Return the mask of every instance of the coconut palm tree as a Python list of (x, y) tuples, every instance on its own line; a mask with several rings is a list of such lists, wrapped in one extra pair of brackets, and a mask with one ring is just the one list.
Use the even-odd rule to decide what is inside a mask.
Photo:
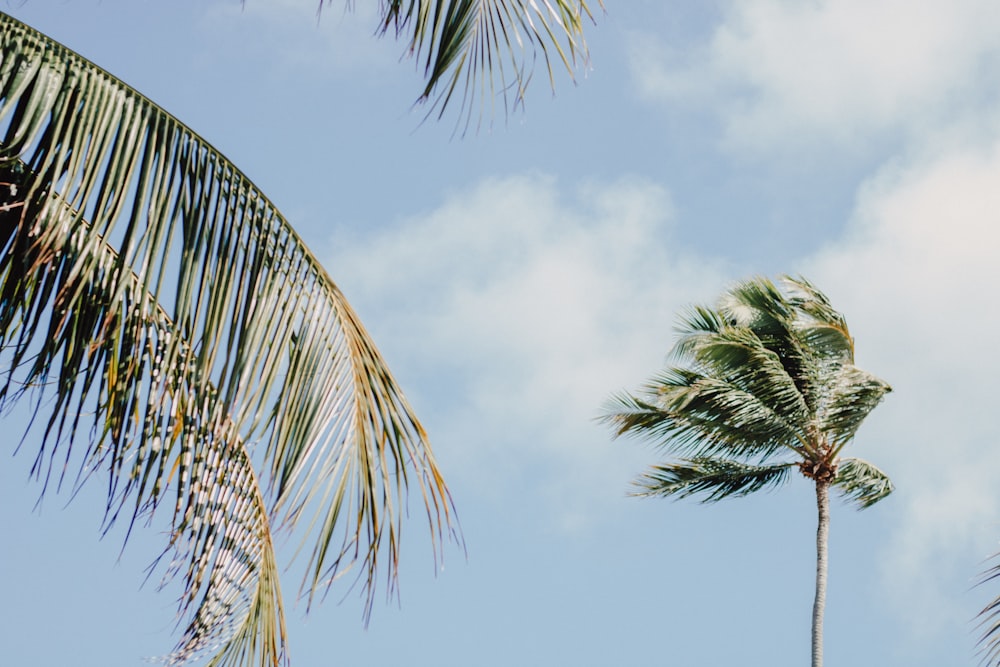
[(180, 607), (184, 631), (167, 663), (179, 664), (204, 657), (213, 665), (277, 665), (287, 662), (285, 619), (274, 542), (280, 531), (295, 531), (303, 546), (301, 594), (310, 602), (353, 566), (366, 600), (366, 618), (380, 580), (392, 592), (396, 580), (403, 509), (408, 489), (420, 492), (436, 558), (444, 540), (458, 537), (452, 501), (422, 428), (372, 341), (336, 285), (271, 202), (239, 170), (195, 132), (108, 73), (18, 21), (0, 13), (0, 412), (19, 404), (33, 416), (21, 448), (37, 446), (30, 472), (46, 488), (80, 485), (97, 478), (107, 490), (105, 523), (133, 526), (156, 514), (169, 522), (169, 538), (161, 558), (162, 572), (184, 583)]
[(829, 490), (835, 488), (863, 509), (886, 497), (894, 488), (886, 475), (867, 461), (841, 456), (864, 419), (890, 389), (889, 385), (854, 365), (854, 342), (843, 316), (832, 308), (826, 296), (804, 279), (783, 277), (784, 292), (768, 279), (756, 278), (736, 284), (720, 300), (716, 308), (694, 307), (682, 317), (673, 354), (679, 365), (667, 368), (645, 385), (638, 395), (625, 393), (615, 396), (602, 418), (613, 425), (616, 435), (632, 435), (652, 440), (675, 459), (653, 467), (636, 480), (636, 496), (679, 497), (698, 496), (707, 503), (779, 486), (795, 469), (814, 484), (818, 510), (816, 583), (812, 622), (812, 666), (822, 665), (822, 628), (827, 580), (827, 540), (829, 520)]

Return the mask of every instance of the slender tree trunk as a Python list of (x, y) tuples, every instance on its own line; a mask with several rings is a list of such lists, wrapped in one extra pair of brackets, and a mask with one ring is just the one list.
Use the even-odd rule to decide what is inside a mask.
[(825, 604), (827, 580), (827, 552), (829, 521), (829, 482), (823, 481), (816, 481), (816, 490), (818, 518), (816, 541), (816, 583), (812, 622), (812, 667), (822, 667), (823, 661), (823, 620)]

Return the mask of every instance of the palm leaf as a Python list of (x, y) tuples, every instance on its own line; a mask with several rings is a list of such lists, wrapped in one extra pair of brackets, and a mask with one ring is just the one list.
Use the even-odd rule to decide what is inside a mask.
[[(978, 613), (980, 621), (978, 628), (981, 632), (978, 642), (981, 658), (981, 664), (990, 667), (1000, 665), (1000, 596), (997, 596)], [(978, 583), (980, 585), (997, 580), (1000, 576), (1000, 562), (984, 572)], [(994, 555), (991, 559), (996, 560), (1000, 555)]]
[(654, 438), (654, 442), (668, 452), (695, 457), (718, 455), (764, 460), (785, 447), (799, 452), (804, 444), (796, 424), (788, 421), (751, 393), (726, 381), (681, 368), (669, 368), (652, 379), (640, 397), (625, 393), (614, 396), (606, 407), (602, 420), (613, 424), (618, 436), (628, 434)]
[(796, 464), (786, 463), (763, 466), (756, 466), (737, 461), (712, 457), (680, 460), (676, 463), (654, 466), (633, 483), (639, 489), (634, 494), (639, 496), (660, 497), (672, 496), (682, 498), (703, 494), (702, 502), (714, 502), (727, 498), (744, 496), (763, 489), (776, 487), (785, 482), (789, 471)]
[(855, 458), (843, 458), (838, 463), (837, 473), (832, 485), (862, 509), (867, 508), (886, 497), (894, 490), (894, 486), (886, 474), (867, 461)]
[(853, 364), (854, 356), (854, 342), (843, 314), (833, 308), (827, 296), (803, 277), (783, 276), (783, 282), (790, 291), (789, 302), (798, 312), (806, 316), (804, 321), (798, 322), (797, 328), (812, 350), (826, 357), (841, 359)]
[(758, 404), (790, 423), (800, 423), (804, 421), (809, 409), (797, 384), (780, 356), (766, 346), (755, 331), (745, 326), (725, 327), (719, 333), (705, 333), (686, 341), (690, 351), (690, 367), (707, 377), (720, 381), (754, 398)]
[(863, 421), (892, 389), (887, 383), (875, 376), (851, 364), (842, 364), (830, 369), (826, 375), (827, 379), (823, 399), (818, 416), (819, 427), (827, 436), (838, 452), (852, 439)]
[(124, 511), (131, 523), (152, 513), (170, 493), (175, 497), (167, 574), (179, 574), (186, 585), (180, 608), (191, 619), (171, 660), (179, 663), (211, 650), (214, 665), (277, 664), (284, 653), (284, 622), (273, 547), (274, 521), (293, 528), (302, 515), (315, 516), (301, 538), (313, 546), (303, 591), (309, 598), (329, 585), (333, 575), (359, 561), (369, 613), (381, 562), (387, 557), (390, 588), (397, 572), (403, 498), (412, 481), (420, 488), (435, 547), (453, 533), (451, 500), (420, 425), (370, 339), (343, 296), (279, 212), (245, 176), (193, 131), (103, 70), (10, 17), (0, 14), (0, 341), (5, 371), (0, 378), (0, 410), (21, 399), (30, 401), (40, 436), (32, 474), (60, 485), (70, 460), (78, 460), (80, 484), (102, 469), (107, 475), (109, 525)]
[(793, 300), (789, 298), (768, 278), (756, 277), (736, 284), (720, 301), (720, 309), (731, 317), (739, 318), (743, 325), (751, 329), (765, 348), (777, 355), (788, 376), (793, 381), (802, 400), (809, 411), (815, 412), (819, 406), (823, 373), (820, 364), (823, 360), (812, 345), (812, 341), (802, 331), (802, 312)]
[(397, 36), (408, 29), (412, 31), (409, 50), (423, 65), (427, 82), (420, 99), (433, 100), (429, 113), (437, 107), (439, 118), (449, 104), (458, 103), (468, 125), (473, 107), (479, 99), (491, 107), (499, 96), (506, 110), (523, 103), (524, 92), (532, 76), (534, 58), (541, 54), (550, 83), (554, 85), (553, 61), (559, 61), (571, 75), (578, 60), (587, 61), (587, 50), (583, 34), (584, 19), (593, 20), (586, 0), (386, 0), (382, 5), (382, 32), (394, 27)]

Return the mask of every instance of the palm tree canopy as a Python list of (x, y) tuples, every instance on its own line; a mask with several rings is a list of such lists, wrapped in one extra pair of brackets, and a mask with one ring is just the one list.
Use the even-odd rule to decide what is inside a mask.
[(888, 495), (893, 488), (887, 476), (871, 464), (859, 459), (841, 459), (839, 455), (863, 421), (890, 389), (888, 384), (854, 365), (854, 343), (843, 316), (832, 308), (826, 296), (805, 279), (784, 276), (780, 287), (764, 277), (738, 283), (725, 293), (714, 308), (695, 306), (683, 315), (678, 326), (679, 337), (670, 355), (677, 365), (666, 368), (643, 387), (638, 395), (623, 393), (614, 397), (602, 419), (612, 424), (617, 435), (645, 436), (679, 460), (654, 467), (636, 482), (639, 495), (701, 496), (706, 502), (737, 496), (781, 484), (794, 464), (809, 478), (823, 477), (861, 507), (867, 507)]
[[(532, 77), (535, 61), (541, 56), (550, 85), (554, 86), (554, 65), (561, 64), (572, 75), (578, 63), (587, 64), (588, 52), (584, 36), (584, 22), (594, 18), (586, 0), (452, 0), (432, 2), (428, 0), (379, 0), (380, 32), (394, 31), (396, 36), (408, 39), (408, 52), (423, 67), (426, 83), (419, 99), (431, 102), (430, 113), (437, 109), (439, 117), (449, 105), (458, 104), (467, 124), (477, 103), (492, 108), (499, 98), (505, 111), (522, 105), (525, 91)], [(603, 0), (596, 1), (603, 9)]]
[(277, 209), (240, 171), (188, 127), (100, 68), (10, 17), (0, 16), (0, 411), (22, 401), (31, 409), (38, 448), (31, 471), (44, 485), (79, 484), (106, 473), (106, 523), (143, 521), (166, 502), (172, 527), (163, 558), (165, 577), (179, 575), (185, 585), (180, 607), (186, 626), (170, 664), (211, 654), (211, 665), (276, 665), (286, 659), (284, 617), (273, 542), (277, 532), (300, 525), (306, 573), (300, 589), (309, 601), (357, 563), (357, 579), (367, 592), (366, 618), (383, 566), (390, 591), (396, 578), (406, 489), (418, 487), (436, 550), (456, 532), (451, 500), (423, 430), (374, 345), (345, 298)]

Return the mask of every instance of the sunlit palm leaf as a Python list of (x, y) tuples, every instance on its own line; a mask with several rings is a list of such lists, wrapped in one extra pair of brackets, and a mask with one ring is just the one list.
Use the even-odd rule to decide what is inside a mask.
[(808, 413), (808, 408), (797, 385), (778, 354), (766, 347), (755, 331), (746, 327), (738, 326), (725, 328), (717, 334), (707, 333), (686, 341), (691, 351), (689, 363), (692, 368), (706, 376), (717, 380), (753, 398), (757, 405), (788, 423), (801, 423)]
[(796, 324), (801, 335), (812, 350), (827, 357), (841, 359), (853, 363), (854, 357), (854, 343), (843, 314), (833, 308), (827, 296), (806, 279), (799, 277), (784, 276), (783, 281), (790, 293), (788, 301), (796, 310), (806, 316)]
[[(788, 297), (771, 281), (765, 278), (757, 277), (736, 284), (721, 301), (720, 310), (736, 318), (752, 330), (763, 346), (777, 355), (788, 376), (795, 385), (807, 410), (814, 412), (818, 409), (822, 392), (820, 386), (823, 373), (816, 350), (801, 332), (802, 313)], [(787, 276), (782, 282), (787, 285)]]
[[(66, 464), (85, 408), (96, 405), (93, 427), (101, 435), (88, 438), (81, 475), (85, 478), (103, 466), (109, 471), (108, 524), (113, 523), (128, 500), (132, 498), (131, 521), (153, 511), (164, 495), (168, 478), (176, 489), (167, 577), (182, 573), (185, 584), (180, 611), (192, 618), (168, 664), (179, 664), (207, 650), (217, 651), (220, 664), (278, 664), (284, 651), (284, 620), (268, 512), (248, 454), (216, 396), (195, 380), (195, 366), (168, 367), (161, 350), (172, 325), (156, 306), (115, 313), (100, 305), (109, 302), (107, 288), (115, 278), (102, 268), (115, 266), (116, 254), (99, 240), (93, 247), (75, 244), (76, 234), (49, 263), (44, 263), (33, 253), (42, 246), (30, 243), (20, 257), (22, 265), (39, 263), (47, 273), (32, 286), (2, 272), (4, 295), (62, 294), (80, 288), (68, 277), (86, 254), (97, 260), (95, 270), (80, 280), (85, 298), (73, 308), (50, 308), (47, 324), (41, 312), (43, 300), (3, 298), (3, 323), (24, 321), (21, 315), (34, 311), (50, 333), (24, 377), (29, 384), (46, 384), (51, 366), (59, 365), (49, 418), (33, 472), (48, 479), (56, 449), (46, 456), (45, 443), (66, 447)], [(6, 400), (16, 400), (25, 390), (9, 391), (22, 353), (29, 348), (30, 327), (22, 327), (3, 394)], [(73, 218), (71, 210), (54, 206), (50, 223), (58, 227)], [(7, 212), (0, 217), (2, 229), (13, 232), (22, 221), (19, 214)], [(137, 349), (129, 342), (144, 335), (154, 351)], [(0, 175), (1, 182), (24, 181), (24, 171)], [(16, 269), (19, 263), (4, 256), (3, 269)], [(126, 292), (135, 296), (136, 282), (133, 275)], [(111, 325), (100, 320), (105, 314), (115, 318)]]
[(894, 489), (892, 482), (885, 473), (867, 461), (855, 458), (844, 458), (839, 461), (837, 474), (833, 481), (832, 485), (862, 509), (867, 508), (888, 496)]
[(852, 439), (863, 421), (891, 390), (889, 385), (877, 377), (850, 364), (843, 364), (828, 372), (828, 381), (818, 421), (819, 427), (828, 437), (838, 451)]
[(797, 447), (800, 439), (794, 428), (753, 396), (722, 381), (677, 369), (670, 369), (653, 379), (640, 397), (624, 393), (611, 398), (602, 420), (613, 424), (617, 435), (653, 436), (655, 444), (682, 455), (701, 456), (716, 455), (745, 457), (761, 460), (786, 447)]
[(432, 110), (436, 107), (440, 115), (448, 105), (457, 103), (469, 122), (475, 103), (493, 106), (499, 96), (506, 111), (520, 104), (534, 68), (533, 59), (540, 53), (551, 83), (554, 77), (553, 61), (560, 61), (571, 74), (578, 60), (587, 61), (587, 52), (583, 32), (584, 21), (593, 19), (586, 0), (384, 0), (381, 4), (383, 15), (383, 31), (393, 26), (397, 34), (411, 30), (410, 52), (424, 65), (426, 85), (421, 97), (432, 100)]
[(764, 466), (756, 466), (737, 461), (718, 458), (684, 459), (672, 464), (653, 466), (633, 483), (638, 489), (634, 494), (641, 496), (672, 496), (683, 498), (695, 495), (703, 495), (702, 502), (714, 502), (727, 498), (744, 496), (763, 489), (776, 487), (785, 482), (789, 471), (796, 464), (788, 463)]
[[(111, 75), (9, 17), (0, 14), (0, 348), (5, 369), (0, 381), (0, 409), (23, 397), (31, 402), (41, 434), (33, 474), (61, 482), (73, 451), (80, 460), (80, 481), (102, 469), (108, 473), (108, 523), (125, 510), (131, 522), (152, 512), (171, 491), (175, 498), (168, 573), (181, 574), (186, 586), (180, 607), (192, 618), (173, 658), (177, 663), (211, 650), (216, 665), (276, 664), (284, 653), (283, 617), (272, 540), (275, 519), (291, 527), (306, 511), (318, 516), (303, 539), (314, 545), (303, 589), (310, 598), (338, 571), (360, 561), (370, 609), (379, 564), (388, 557), (388, 582), (396, 577), (403, 496), (411, 480), (420, 487), (435, 545), (453, 532), (451, 502), (420, 426), (367, 335), (340, 292), (271, 203), (237, 169), (196, 134)], [(264, 464), (260, 482), (251, 464)]]

